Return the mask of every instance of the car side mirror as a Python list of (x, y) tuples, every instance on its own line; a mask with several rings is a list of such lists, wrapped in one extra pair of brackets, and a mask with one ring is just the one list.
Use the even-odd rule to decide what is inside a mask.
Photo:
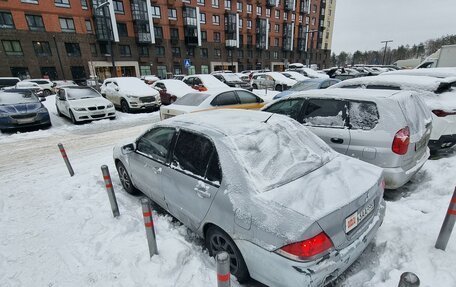
[(46, 98), (45, 97), (41, 97), (39, 98), (40, 102), (46, 101)]
[(136, 145), (135, 143), (131, 143), (131, 144), (124, 145), (122, 148), (123, 153), (125, 154), (133, 152), (136, 150)]
[(119, 88), (117, 87), (115, 87), (115, 91), (119, 91)]
[(58, 96), (59, 100), (64, 101), (65, 101), (65, 97), (61, 95)]

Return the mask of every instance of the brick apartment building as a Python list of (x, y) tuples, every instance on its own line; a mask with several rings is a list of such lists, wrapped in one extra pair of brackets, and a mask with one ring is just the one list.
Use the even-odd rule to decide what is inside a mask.
[[(295, 62), (316, 64), (321, 68), (328, 67), (331, 50), (323, 48), (323, 38), (329, 31), (324, 31), (326, 0), (129, 0), (108, 0), (109, 4), (100, 5), (106, 0), (1, 0), (0, 5), (0, 76), (13, 76), (39, 78), (47, 76), (52, 79), (83, 79), (96, 74), (102, 79), (112, 75), (137, 76), (154, 74), (163, 77), (173, 74), (207, 73), (221, 69), (240, 70), (267, 68), (274, 70), (283, 70), (286, 64)], [(190, 60), (190, 68), (184, 65), (185, 58)]]

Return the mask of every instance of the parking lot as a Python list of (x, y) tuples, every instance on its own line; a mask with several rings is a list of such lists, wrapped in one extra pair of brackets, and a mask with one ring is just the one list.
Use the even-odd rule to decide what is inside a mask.
[[(147, 129), (150, 124), (158, 120), (158, 113), (125, 114), (118, 112), (118, 119), (114, 121), (107, 120), (74, 126), (66, 119), (57, 117), (52, 97), (48, 97), (46, 104), (50, 111), (53, 127), (47, 130), (13, 134), (0, 134), (0, 180), (2, 184), (0, 199), (0, 280), (4, 286), (138, 286), (151, 281), (156, 286), (216, 286), (215, 262), (204, 248), (201, 241), (185, 227), (163, 212), (155, 213), (154, 217), (159, 255), (149, 259), (139, 198), (125, 193), (119, 181), (112, 157), (112, 147), (119, 142), (128, 142)], [(456, 278), (454, 274), (456, 247), (452, 238), (445, 252), (435, 249), (434, 245), (455, 184), (456, 152), (452, 150), (429, 161), (408, 184), (397, 190), (384, 192), (387, 201), (386, 216), (374, 240), (358, 260), (336, 281), (335, 286), (396, 286), (402, 272), (411, 271), (419, 276), (423, 286), (456, 286)], [(116, 220), (112, 217), (100, 169), (102, 164), (107, 164), (111, 172), (121, 214)], [(75, 171), (75, 177), (69, 176), (57, 147), (59, 142), (64, 144)], [(260, 286), (257, 282), (251, 282), (246, 285)]]

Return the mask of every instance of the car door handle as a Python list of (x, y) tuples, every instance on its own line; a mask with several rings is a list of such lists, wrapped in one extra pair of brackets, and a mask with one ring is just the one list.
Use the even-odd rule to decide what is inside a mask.
[(160, 167), (153, 167), (153, 170), (155, 174), (160, 174), (162, 172), (162, 168)]
[(210, 198), (211, 196), (211, 195), (206, 189), (198, 188), (200, 187), (195, 187), (194, 190), (200, 198)]
[(332, 138), (330, 139), (332, 143), (341, 144), (345, 141), (344, 140), (340, 138)]

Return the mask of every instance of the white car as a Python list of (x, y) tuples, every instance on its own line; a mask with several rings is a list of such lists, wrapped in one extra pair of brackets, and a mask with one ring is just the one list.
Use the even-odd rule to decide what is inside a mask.
[(48, 96), (55, 93), (56, 92), (55, 89), (56, 84), (51, 81), (48, 79), (26, 79), (22, 81), (25, 82), (32, 82), (38, 84), (43, 90), (43, 96)]
[(62, 87), (67, 86), (77, 86), (79, 85), (75, 82), (71, 80), (56, 80), (58, 81), (54, 81), (52, 82), (56, 84), (55, 89), (57, 90)]
[(421, 76), (428, 76), (438, 78), (456, 77), (456, 68), (448, 67), (444, 67), (446, 68), (434, 68), (412, 69), (398, 70), (384, 73), (381, 75), (400, 75)]
[(17, 82), (15, 86), (7, 87), (2, 88), (5, 90), (9, 89), (28, 90), (29, 90), (35, 93), (36, 96), (40, 97), (44, 97), (43, 89), (37, 84), (33, 82), (19, 81), (21, 82)]
[(416, 92), (422, 99), (432, 113), (432, 130), (429, 143), (429, 147), (432, 154), (438, 150), (451, 147), (456, 144), (456, 90), (454, 87), (456, 84), (456, 77), (444, 78), (439, 78), (423, 76), (393, 75), (378, 75), (380, 76), (363, 77), (346, 80), (332, 86), (328, 89), (339, 88), (355, 88), (393, 90), (408, 90)]
[(194, 75), (186, 76), (182, 81), (194, 89), (200, 91), (209, 91), (215, 89), (226, 88), (230, 87), (229, 86), (225, 84), (212, 75), (204, 74), (196, 74)]
[(266, 72), (262, 73), (255, 73), (252, 78), (251, 82), (253, 89), (262, 89), (271, 88), (277, 91), (282, 91), (286, 90), (290, 88), (298, 82), (296, 80), (290, 79), (285, 76), (279, 72)]
[(301, 81), (310, 79), (310, 78), (305, 76), (302, 74), (298, 72), (292, 71), (285, 71), (287, 72), (282, 72), (282, 74), (291, 79), (298, 81), (298, 82)]
[(312, 78), (329, 78), (329, 76), (327, 74), (323, 73), (321, 73), (310, 68), (301, 67), (299, 68), (292, 68), (286, 69), (286, 72), (290, 71), (294, 71), (302, 74), (307, 77)]
[(264, 100), (251, 92), (241, 88), (228, 88), (216, 89), (205, 92), (196, 92), (190, 93), (179, 99), (171, 105), (160, 107), (160, 117), (162, 120), (183, 114), (198, 111), (213, 109), (227, 108), (238, 109), (260, 109), (264, 104)]
[(154, 82), (151, 86), (155, 89), (160, 93), (161, 101), (164, 105), (173, 103), (178, 99), (189, 93), (193, 93), (196, 91), (182, 81), (173, 79), (168, 79), (166, 80), (161, 80)]
[(101, 92), (102, 96), (111, 101), (116, 107), (120, 107), (122, 112), (127, 113), (136, 110), (146, 110), (157, 109), (160, 107), (161, 103), (160, 97), (158, 91), (149, 86), (139, 79), (134, 77), (115, 77), (106, 79), (101, 87)]
[(116, 112), (112, 103), (104, 98), (96, 91), (90, 87), (74, 86), (67, 86), (59, 89), (56, 95), (56, 108), (59, 116), (65, 116), (71, 119), (74, 124), (85, 121), (98, 120), (107, 118), (112, 119), (116, 119)]

